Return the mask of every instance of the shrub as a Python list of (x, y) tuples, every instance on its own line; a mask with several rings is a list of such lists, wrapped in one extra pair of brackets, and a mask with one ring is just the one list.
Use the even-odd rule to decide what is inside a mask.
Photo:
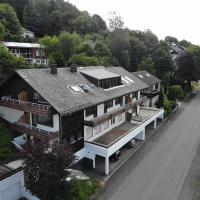
[(174, 101), (169, 100), (165, 100), (164, 103), (164, 105), (165, 117), (169, 115), (176, 106), (176, 102)]
[(184, 99), (186, 95), (186, 94), (183, 89), (181, 85), (173, 85), (172, 88), (173, 92), (174, 90), (175, 96), (177, 99)]
[(167, 95), (168, 99), (172, 101), (176, 101), (176, 95), (174, 90), (171, 85), (168, 89)]
[(68, 196), (68, 200), (89, 200), (100, 188), (100, 183), (99, 181), (95, 179), (91, 179), (91, 180), (84, 181), (78, 180), (73, 180), (70, 185), (70, 190)]

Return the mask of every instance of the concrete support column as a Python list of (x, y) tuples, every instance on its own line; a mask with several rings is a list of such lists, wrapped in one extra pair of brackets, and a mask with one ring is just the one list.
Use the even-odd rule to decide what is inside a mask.
[(96, 161), (95, 163), (96, 159), (96, 155), (94, 155), (93, 162), (93, 167), (95, 170), (96, 166)]
[(154, 121), (154, 129), (158, 128), (157, 127), (157, 117)]
[(108, 175), (109, 175), (109, 157), (105, 157), (105, 174)]
[(140, 140), (145, 140), (145, 127), (144, 130), (142, 130), (139, 134), (135, 136), (135, 139)]

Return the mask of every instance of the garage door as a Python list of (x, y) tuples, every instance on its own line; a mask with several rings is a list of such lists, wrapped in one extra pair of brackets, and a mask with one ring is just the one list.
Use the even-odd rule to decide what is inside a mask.
[(3, 189), (2, 196), (2, 200), (17, 200), (22, 197), (21, 193), (21, 189), (20, 182), (18, 182), (4, 190)]

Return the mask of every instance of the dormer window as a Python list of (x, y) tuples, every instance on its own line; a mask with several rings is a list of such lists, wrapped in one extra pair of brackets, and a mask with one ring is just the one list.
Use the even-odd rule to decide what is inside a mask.
[(100, 80), (99, 83), (99, 87), (104, 88), (102, 89), (106, 89), (114, 87), (121, 85), (121, 81), (120, 78), (111, 78), (113, 79), (108, 79)]

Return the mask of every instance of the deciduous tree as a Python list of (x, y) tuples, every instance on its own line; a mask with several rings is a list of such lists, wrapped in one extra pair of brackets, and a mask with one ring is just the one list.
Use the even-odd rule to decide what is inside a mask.
[(66, 170), (70, 165), (74, 163), (75, 158), (69, 150), (67, 150), (65, 146), (59, 144), (49, 145), (49, 143), (41, 141), (43, 142), (26, 143), (25, 150), (23, 154), (24, 156), (24, 166), (25, 184), (27, 189), (31, 191), (31, 193), (37, 196), (42, 199), (49, 200), (54, 200), (57, 195), (66, 190), (65, 186), (66, 182), (65, 179), (68, 174)]
[(14, 9), (8, 4), (0, 4), (0, 22), (4, 27), (5, 28), (4, 37), (5, 40), (14, 41), (20, 41), (22, 39), (21, 34), (22, 36), (22, 28), (20, 23), (18, 19)]

